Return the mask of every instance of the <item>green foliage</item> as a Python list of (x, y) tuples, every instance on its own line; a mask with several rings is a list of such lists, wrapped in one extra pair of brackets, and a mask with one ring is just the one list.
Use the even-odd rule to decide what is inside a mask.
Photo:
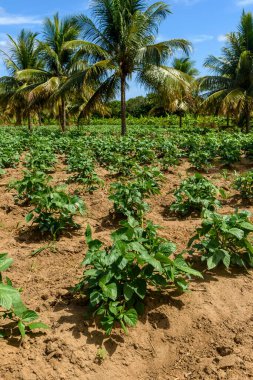
[(199, 147), (199, 150), (191, 152), (189, 155), (189, 161), (196, 169), (201, 170), (209, 168), (212, 165), (213, 157), (209, 150), (204, 149), (203, 147)]
[(222, 139), (220, 147), (219, 152), (220, 157), (223, 163), (227, 165), (230, 165), (241, 160), (241, 151), (242, 147), (240, 139), (236, 136), (228, 136)]
[(72, 196), (66, 193), (63, 186), (53, 187), (47, 186), (44, 190), (34, 194), (31, 200), (31, 204), (35, 207), (26, 217), (27, 222), (33, 221), (33, 223), (37, 224), (39, 229), (42, 233), (49, 232), (54, 238), (64, 230), (70, 228), (78, 228), (79, 226), (73, 219), (77, 213), (84, 214), (84, 203), (78, 196), (74, 195)]
[(114, 202), (114, 208), (115, 212), (126, 216), (130, 215), (142, 220), (144, 214), (149, 208), (148, 204), (143, 199), (160, 192), (160, 184), (164, 179), (162, 173), (155, 167), (151, 168), (147, 167), (144, 168), (140, 167), (135, 167), (132, 175), (136, 178), (135, 181), (124, 183), (113, 183), (111, 186), (111, 194), (109, 197), (110, 200)]
[(215, 198), (220, 194), (220, 190), (214, 185), (200, 174), (196, 174), (190, 177), (189, 177), (182, 182), (179, 187), (174, 193), (175, 201), (170, 207), (170, 211), (174, 212), (180, 215), (185, 216), (190, 214), (193, 212), (200, 214), (204, 209), (214, 210), (215, 208), (220, 206), (220, 202)]
[(167, 240), (157, 236), (157, 227), (149, 221), (145, 227), (141, 227), (138, 221), (129, 216), (128, 221), (121, 222), (121, 228), (111, 234), (113, 245), (103, 248), (102, 242), (92, 239), (91, 230), (88, 225), (86, 232), (86, 241), (88, 245), (88, 251), (83, 262), (85, 268), (82, 279), (74, 290), (88, 296), (90, 309), (99, 319), (103, 329), (109, 334), (118, 322), (127, 334), (127, 327), (136, 326), (138, 315), (144, 312), (144, 301), (150, 287), (160, 289), (175, 286), (182, 290), (187, 290), (187, 277), (191, 275), (201, 277), (200, 273), (187, 265), (182, 255), (173, 256), (176, 248), (174, 244)]
[(47, 172), (53, 171), (54, 167), (54, 165), (57, 161), (55, 156), (53, 152), (50, 149), (48, 150), (43, 147), (43, 150), (31, 150), (29, 154), (28, 153), (25, 160), (25, 164), (28, 169), (33, 170), (37, 170)]
[(253, 197), (253, 171), (249, 171), (237, 176), (234, 182), (234, 185), (235, 189), (239, 191), (242, 197), (243, 198), (248, 199), (252, 199)]
[(228, 269), (232, 265), (237, 265), (241, 267), (253, 266), (253, 248), (249, 234), (250, 235), (253, 231), (253, 225), (249, 219), (250, 213), (246, 211), (236, 212), (230, 215), (221, 215), (210, 211), (206, 211), (201, 227), (197, 229), (197, 234), (188, 242), (190, 247), (196, 239), (199, 242), (193, 245), (193, 251), (200, 253), (203, 261), (207, 261), (207, 265), (208, 269), (213, 269), (221, 263)]
[(91, 192), (97, 189), (102, 185), (103, 185), (103, 181), (99, 178), (94, 169), (94, 162), (92, 158), (85, 153), (79, 151), (71, 152), (68, 159), (68, 171), (76, 173), (70, 177), (69, 180), (83, 184), (86, 187), (87, 191)]
[(143, 190), (138, 183), (132, 182), (134, 183), (123, 184), (125, 183), (113, 183), (110, 188), (111, 194), (109, 198), (114, 204), (114, 209), (117, 214), (122, 214), (126, 216), (132, 215), (139, 219), (142, 219), (144, 214), (149, 208), (148, 204), (144, 200), (144, 193), (141, 191)]
[(177, 165), (182, 154), (181, 150), (180, 150), (176, 144), (170, 141), (163, 141), (162, 143), (158, 145), (157, 150), (157, 155), (160, 163), (163, 170), (168, 170), (168, 168), (172, 166)]
[(43, 191), (47, 185), (47, 184), (51, 178), (51, 177), (47, 176), (44, 172), (38, 171), (24, 171), (24, 175), (22, 179), (14, 182), (10, 183), (9, 187), (14, 189), (18, 192), (17, 199), (18, 199), (22, 200), (27, 203), (31, 203), (30, 202), (36, 194)]
[[(33, 311), (28, 309), (23, 303), (21, 299), (20, 290), (13, 287), (11, 280), (7, 276), (4, 280), (3, 276), (3, 272), (7, 270), (12, 264), (13, 260), (5, 253), (1, 253), (0, 258), (0, 321), (8, 321), (12, 322), (12, 328), (17, 328), (23, 339), (28, 331), (32, 331), (36, 329), (45, 329), (50, 328), (42, 322), (38, 321), (39, 317), (37, 313)], [(5, 330), (0, 330), (0, 336), (4, 337), (6, 334)]]

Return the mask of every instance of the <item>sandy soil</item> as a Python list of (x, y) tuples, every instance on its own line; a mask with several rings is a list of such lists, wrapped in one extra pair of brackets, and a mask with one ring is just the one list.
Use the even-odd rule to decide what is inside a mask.
[[(116, 331), (109, 339), (94, 324), (89, 325), (84, 319), (85, 305), (70, 296), (68, 289), (75, 284), (82, 272), (80, 264), (85, 254), (84, 232), (88, 222), (91, 226), (95, 237), (108, 243), (110, 232), (116, 228), (116, 224), (111, 220), (110, 211), (112, 205), (107, 198), (111, 178), (104, 169), (98, 169), (98, 174), (105, 180), (105, 186), (91, 194), (82, 194), (87, 206), (86, 216), (78, 219), (83, 228), (71, 235), (67, 234), (49, 248), (34, 257), (30, 253), (49, 242), (38, 238), (25, 223), (24, 218), (30, 208), (15, 205), (13, 197), (14, 192), (7, 189), (6, 185), (14, 178), (20, 178), (22, 174), (22, 165), (15, 169), (9, 169), (4, 177), (0, 181), (0, 252), (9, 252), (15, 263), (7, 275), (14, 280), (15, 286), (23, 288), (23, 298), (27, 305), (40, 313), (41, 319), (52, 327), (45, 333), (31, 335), (21, 344), (16, 338), (0, 341), (1, 355), (0, 380), (67, 380), (71, 379), (90, 380), (142, 379), (149, 380), (218, 379), (241, 380), (253, 378), (253, 359), (252, 354), (253, 334), (252, 271), (246, 272), (234, 270), (230, 273), (220, 270), (204, 273), (204, 280), (191, 282), (191, 291), (181, 295), (174, 292), (157, 295), (152, 292), (146, 302), (146, 313), (127, 337)], [(179, 220), (168, 216), (167, 209), (173, 198), (171, 193), (183, 178), (192, 172), (186, 162), (166, 174), (161, 194), (148, 201), (152, 207), (147, 217), (163, 227), (159, 233), (177, 243), (179, 251), (183, 249), (201, 220), (194, 218)], [(243, 209), (247, 208), (253, 211), (253, 207), (241, 204), (230, 187), (234, 169), (240, 171), (248, 165), (238, 165), (228, 172), (228, 178), (224, 179), (219, 173), (220, 168), (215, 169), (207, 175), (215, 183), (224, 187), (232, 197), (224, 201), (222, 213), (232, 211), (235, 205)], [(63, 183), (67, 176), (60, 158), (53, 176), (55, 183)], [(78, 186), (70, 185), (68, 190), (73, 191)]]

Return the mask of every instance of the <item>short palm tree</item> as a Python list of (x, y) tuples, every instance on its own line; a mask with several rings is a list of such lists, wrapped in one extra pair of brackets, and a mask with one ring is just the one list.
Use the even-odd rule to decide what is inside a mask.
[(76, 45), (87, 55), (90, 66), (80, 73), (74, 76), (65, 87), (65, 89), (75, 86), (80, 87), (89, 82), (95, 84), (95, 91), (82, 111), (88, 113), (95, 105), (99, 99), (107, 101), (120, 92), (121, 102), (121, 134), (126, 135), (126, 95), (127, 81), (137, 72), (137, 80), (145, 70), (155, 77), (161, 66), (178, 48), (188, 54), (190, 47), (190, 43), (183, 39), (177, 39), (161, 42), (155, 42), (159, 24), (170, 12), (168, 6), (163, 2), (157, 2), (146, 8), (144, 0), (93, 0), (91, 8), (93, 20), (83, 15), (77, 16), (76, 21), (77, 25), (82, 29), (84, 41), (79, 41)]
[(231, 112), (235, 113), (243, 125), (245, 125), (246, 132), (249, 132), (250, 126), (250, 118), (253, 107), (253, 14), (243, 12), (240, 24), (236, 33), (229, 33), (227, 36), (227, 44), (223, 49), (222, 56), (218, 58), (210, 55), (205, 62), (205, 66), (214, 72), (215, 75), (205, 77), (200, 79), (200, 90), (203, 91), (206, 98), (203, 105), (218, 112), (228, 115)]
[(198, 76), (199, 74), (199, 72), (197, 68), (195, 68), (195, 62), (189, 59), (191, 58), (187, 57), (181, 57), (179, 58), (174, 58), (172, 65), (173, 68), (182, 72), (194, 78)]
[(33, 69), (38, 69), (42, 67), (42, 62), (38, 56), (38, 51), (37, 34), (23, 29), (15, 41), (9, 34), (8, 36), (10, 47), (9, 52), (1, 51), (4, 56), (4, 62), (10, 76), (5, 76), (0, 79), (0, 96), (1, 102), (4, 108), (8, 113), (16, 115), (16, 124), (21, 126), (23, 117), (27, 115), (29, 130), (31, 127), (31, 112), (27, 96), (26, 85), (25, 81), (18, 79), (17, 74), (20, 70)]
[(77, 70), (83, 68), (84, 62), (79, 60), (77, 54), (69, 47), (69, 43), (77, 39), (80, 31), (78, 26), (71, 17), (60, 20), (58, 13), (52, 19), (46, 18), (43, 25), (43, 40), (39, 44), (39, 56), (44, 63), (44, 69), (28, 69), (18, 72), (18, 79), (27, 81), (30, 85), (30, 93), (29, 98), (32, 103), (49, 102), (57, 105), (59, 120), (62, 131), (65, 131), (66, 125), (66, 98), (65, 94), (59, 93), (59, 90), (66, 80)]

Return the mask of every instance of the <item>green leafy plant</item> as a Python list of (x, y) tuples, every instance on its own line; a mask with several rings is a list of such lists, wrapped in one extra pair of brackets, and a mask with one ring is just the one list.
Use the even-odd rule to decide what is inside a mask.
[[(253, 231), (253, 225), (250, 220), (250, 213), (246, 211), (236, 212), (230, 215), (221, 215), (217, 213), (206, 211), (201, 227), (197, 229), (197, 234), (189, 241), (189, 247), (193, 246), (193, 250), (191, 253), (196, 252), (200, 253), (203, 261), (207, 261), (207, 265), (208, 269), (212, 269), (221, 263), (223, 263), (227, 269), (232, 265), (237, 265), (242, 267), (253, 266), (253, 248), (250, 237)], [(193, 245), (193, 244), (197, 239), (197, 243)]]
[(55, 155), (52, 150), (48, 147), (44, 145), (44, 146), (41, 147), (36, 149), (31, 149), (31, 151), (26, 155), (25, 162), (26, 167), (30, 170), (35, 170), (47, 172), (50, 172), (54, 170), (54, 166), (57, 161)]
[(154, 167), (152, 168), (147, 167), (143, 168), (139, 166), (135, 166), (133, 174), (135, 181), (131, 181), (127, 183), (113, 183), (111, 186), (111, 194), (109, 197), (110, 200), (114, 202), (114, 208), (115, 212), (126, 216), (130, 215), (142, 220), (144, 214), (149, 208), (148, 204), (143, 199), (149, 197), (160, 192), (160, 185), (164, 178), (162, 174), (159, 169)]
[(39, 229), (42, 233), (49, 232), (55, 238), (59, 233), (68, 228), (78, 228), (79, 226), (73, 219), (77, 213), (82, 214), (84, 213), (84, 202), (76, 195), (71, 196), (64, 191), (65, 187), (61, 186), (55, 187), (47, 186), (44, 190), (35, 194), (34, 194), (30, 204), (34, 205), (34, 209), (25, 217), (27, 222), (33, 221), (33, 223), (37, 224)]
[[(9, 321), (13, 324), (13, 329), (17, 328), (22, 338), (24, 337), (28, 331), (32, 331), (36, 329), (45, 329), (49, 328), (47, 325), (39, 321), (38, 322), (39, 316), (36, 312), (29, 309), (25, 306), (21, 299), (20, 290), (13, 287), (11, 280), (7, 276), (4, 280), (3, 276), (3, 272), (5, 271), (12, 265), (13, 261), (6, 253), (2, 253), (0, 256), (0, 321)], [(2, 329), (4, 330), (0, 330), (0, 336), (5, 337), (6, 335), (6, 329)]]
[(199, 150), (191, 152), (189, 156), (189, 161), (196, 169), (201, 170), (206, 169), (212, 166), (213, 159), (213, 155), (211, 154), (209, 150), (205, 149), (204, 147), (200, 147)]
[(171, 205), (169, 210), (183, 216), (187, 216), (193, 212), (200, 214), (204, 209), (214, 210), (215, 208), (220, 206), (220, 202), (216, 198), (221, 192), (224, 196), (224, 191), (218, 189), (215, 185), (198, 173), (190, 177), (189, 177), (182, 182), (179, 187), (174, 193), (174, 197), (177, 199)]
[(82, 279), (76, 286), (74, 291), (88, 296), (90, 311), (99, 318), (102, 327), (108, 335), (118, 323), (127, 334), (127, 327), (136, 326), (138, 315), (144, 312), (144, 302), (150, 287), (160, 290), (166, 288), (175, 286), (184, 291), (188, 288), (187, 277), (192, 275), (202, 277), (200, 273), (188, 266), (181, 254), (174, 257), (176, 246), (169, 241), (157, 235), (157, 227), (149, 221), (144, 228), (133, 218), (129, 216), (128, 221), (121, 221), (121, 227), (111, 234), (113, 244), (104, 248), (101, 241), (92, 239), (91, 229), (88, 225), (86, 232), (86, 241), (89, 247), (83, 263), (85, 267)]
[(51, 177), (46, 175), (44, 172), (40, 171), (25, 171), (22, 179), (14, 182), (10, 183), (9, 187), (15, 189), (18, 193), (16, 197), (17, 199), (22, 200), (26, 203), (30, 203), (30, 202), (37, 193), (41, 192), (46, 188), (47, 184), (51, 178)]
[(225, 165), (230, 165), (236, 162), (240, 161), (241, 157), (242, 144), (239, 138), (234, 136), (226, 136), (226, 137), (222, 139), (219, 151), (219, 155), (222, 161)]
[(234, 182), (234, 188), (239, 191), (242, 197), (243, 198), (248, 199), (252, 199), (253, 197), (253, 171), (250, 171), (246, 172), (241, 175), (237, 175), (237, 176)]
[(134, 216), (139, 219), (142, 219), (145, 212), (147, 212), (149, 208), (148, 204), (144, 200), (144, 196), (141, 190), (139, 185), (136, 183), (131, 183), (127, 184), (121, 183), (113, 183), (110, 188), (111, 194), (109, 197), (110, 200), (113, 201), (114, 209), (117, 214), (121, 214), (127, 217), (130, 215)]
[(70, 182), (74, 181), (75, 182), (82, 183), (86, 187), (89, 192), (92, 192), (97, 189), (102, 185), (103, 185), (103, 181), (99, 178), (94, 169), (94, 163), (92, 159), (83, 154), (79, 153), (73, 154), (68, 158), (68, 166), (69, 164), (68, 171), (76, 173), (69, 178)]

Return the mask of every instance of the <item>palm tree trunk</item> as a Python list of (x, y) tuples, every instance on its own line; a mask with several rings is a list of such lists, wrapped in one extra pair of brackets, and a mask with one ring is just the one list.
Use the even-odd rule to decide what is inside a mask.
[(179, 118), (180, 128), (182, 128), (182, 115), (180, 113)]
[(28, 112), (28, 116), (27, 114), (28, 120), (28, 128), (30, 132), (32, 129), (31, 118), (31, 114), (29, 109)]
[(65, 132), (66, 128), (66, 107), (65, 100), (63, 99), (61, 99), (61, 102), (59, 108), (59, 115), (60, 123), (62, 131), (63, 132)]
[(38, 117), (38, 121), (40, 127), (42, 124), (41, 113), (39, 112), (37, 113)]
[(19, 108), (16, 112), (16, 121), (15, 125), (18, 126), (22, 126), (22, 114), (20, 109)]
[(126, 128), (126, 77), (123, 75), (122, 74), (121, 81), (121, 135), (124, 136), (125, 136), (127, 131)]
[(250, 131), (250, 112), (251, 111), (247, 110), (246, 117), (246, 133), (249, 133)]

